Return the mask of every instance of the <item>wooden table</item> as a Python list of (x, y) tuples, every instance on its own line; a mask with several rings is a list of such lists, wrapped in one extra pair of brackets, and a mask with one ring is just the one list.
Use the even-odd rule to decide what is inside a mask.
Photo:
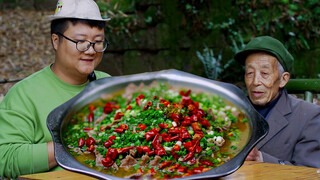
[[(282, 165), (267, 163), (263, 163), (251, 161), (246, 161), (241, 168), (231, 175), (220, 178), (217, 179), (219, 180), (268, 180), (272, 179), (279, 180), (290, 180), (295, 179), (304, 180), (302, 179), (309, 180), (320, 180), (320, 169), (296, 166)], [(50, 172), (44, 173), (34, 174), (21, 176), (18, 178), (19, 180), (38, 179), (52, 180), (54, 179), (65, 180), (96, 179), (91, 177), (77, 173), (69, 171), (63, 170), (61, 171)]]

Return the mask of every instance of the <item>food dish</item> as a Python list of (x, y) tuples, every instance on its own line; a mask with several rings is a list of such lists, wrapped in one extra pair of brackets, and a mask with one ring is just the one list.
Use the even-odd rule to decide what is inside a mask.
[(62, 129), (65, 129), (70, 120), (79, 110), (97, 99), (104, 94), (109, 94), (123, 89), (130, 83), (140, 84), (141, 82), (148, 84), (155, 80), (159, 82), (164, 82), (175, 86), (179, 86), (192, 89), (199, 89), (205, 92), (208, 92), (216, 94), (224, 98), (232, 103), (248, 117), (250, 129), (250, 137), (245, 147), (234, 157), (229, 161), (211, 170), (185, 178), (199, 179), (203, 178), (216, 177), (224, 176), (233, 172), (241, 166), (246, 156), (257, 142), (266, 135), (268, 128), (267, 123), (253, 109), (242, 92), (233, 85), (214, 81), (203, 78), (179, 71), (175, 70), (167, 70), (158, 72), (140, 74), (127, 76), (115, 77), (98, 80), (88, 85), (85, 90), (74, 98), (62, 105), (50, 113), (47, 124), (53, 136), (53, 139), (55, 143), (55, 154), (58, 164), (66, 169), (70, 170), (95, 176), (96, 177), (106, 179), (122, 179), (117, 177), (108, 175), (89, 168), (83, 165), (74, 159), (63, 144), (61, 137), (65, 136), (63, 133)]

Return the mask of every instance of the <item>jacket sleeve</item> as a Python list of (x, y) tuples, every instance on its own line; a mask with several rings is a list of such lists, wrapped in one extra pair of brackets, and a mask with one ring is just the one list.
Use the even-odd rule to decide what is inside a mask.
[[(292, 156), (290, 160), (285, 160), (277, 158), (265, 152), (261, 152), (263, 157), (264, 162), (281, 164), (292, 165), (312, 167), (320, 168), (320, 130), (319, 132), (320, 126), (320, 106), (307, 104), (305, 104), (299, 108), (302, 110), (299, 116), (300, 121), (307, 120), (303, 127), (299, 127), (302, 129), (294, 147)], [(291, 133), (297, 133), (298, 131)]]
[[(22, 97), (18, 96), (10, 96), (10, 94), (6, 94), (10, 97), (6, 97), (0, 105), (0, 125), (1, 129), (0, 134), (0, 177), (15, 178), (23, 174), (28, 174), (46, 171), (49, 170), (48, 164), (48, 160), (47, 147), (46, 143), (35, 142), (34, 136), (36, 131), (34, 130), (38, 128), (34, 119), (36, 115), (32, 115), (34, 112), (32, 108), (32, 104)], [(20, 110), (24, 109), (24, 111)]]

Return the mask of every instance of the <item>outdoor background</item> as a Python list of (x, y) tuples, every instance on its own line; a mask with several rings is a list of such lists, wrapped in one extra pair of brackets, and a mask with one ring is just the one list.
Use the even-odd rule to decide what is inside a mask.
[[(270, 35), (282, 41), (295, 58), (294, 71), (292, 78), (320, 78), (320, 2), (316, 0), (263, 0), (259, 1), (239, 0), (98, 0), (97, 2), (104, 18), (110, 17), (113, 19), (107, 23), (105, 32), (110, 44), (98, 69), (107, 72), (113, 76), (124, 75), (168, 69), (172, 68), (208, 78), (231, 83), (243, 88), (243, 68), (233, 60), (233, 55), (254, 37), (264, 35)], [(57, 0), (0, 0), (0, 97), (3, 97), (15, 82), (43, 68), (54, 61), (54, 53), (51, 46), (50, 33), (50, 24), (45, 17), (54, 13)]]

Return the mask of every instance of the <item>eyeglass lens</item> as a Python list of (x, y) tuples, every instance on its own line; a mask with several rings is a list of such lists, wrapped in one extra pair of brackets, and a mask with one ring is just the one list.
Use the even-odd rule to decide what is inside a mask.
[(77, 49), (80, 51), (85, 51), (89, 49), (91, 45), (92, 44), (93, 44), (93, 47), (96, 52), (103, 52), (107, 47), (107, 42), (105, 41), (97, 41), (93, 43), (88, 42), (90, 41), (78, 41), (77, 44)]

